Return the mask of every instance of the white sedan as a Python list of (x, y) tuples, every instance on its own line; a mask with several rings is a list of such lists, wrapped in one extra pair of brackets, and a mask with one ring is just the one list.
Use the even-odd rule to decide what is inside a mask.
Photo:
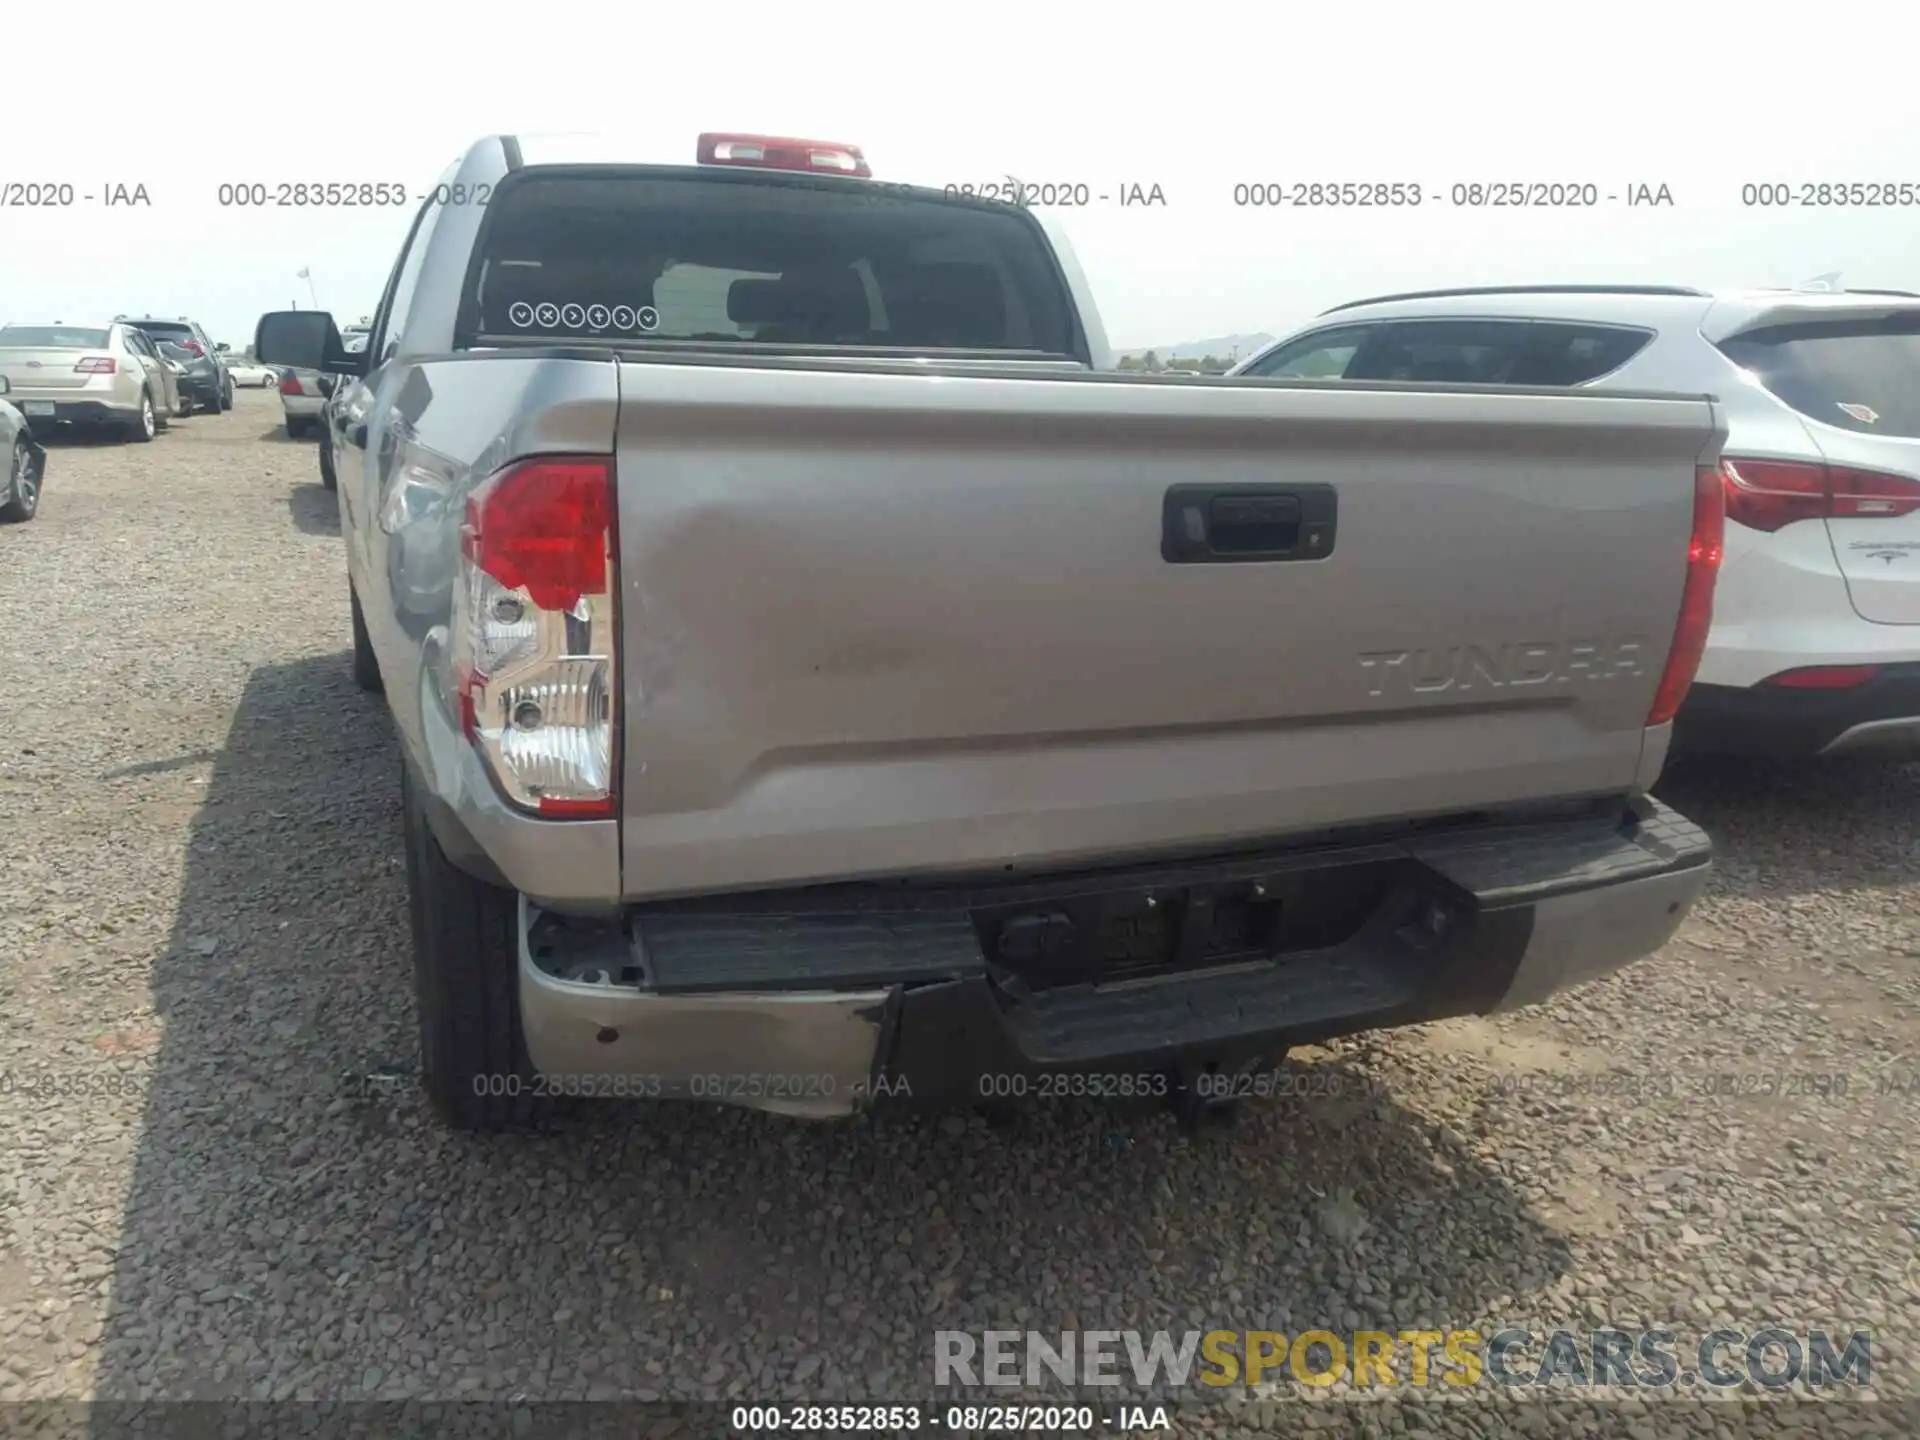
[(230, 354), (225, 357), (227, 370), (235, 386), (267, 388), (279, 384), (280, 375), (276, 369)]

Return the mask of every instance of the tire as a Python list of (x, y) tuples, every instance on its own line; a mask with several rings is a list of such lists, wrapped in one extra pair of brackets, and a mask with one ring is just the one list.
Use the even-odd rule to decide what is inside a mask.
[(322, 486), (331, 492), (337, 488), (337, 473), (335, 468), (330, 430), (324, 426), (320, 430), (319, 451), (319, 468)]
[[(518, 1006), (517, 896), (468, 876), (449, 861), (430, 829), (410, 776), (403, 764), (402, 794), (415, 966), (416, 1003), (423, 1088), (437, 1117), (450, 1129), (488, 1132), (522, 1125), (534, 1117), (533, 1074), (525, 1053)], [(514, 1092), (495, 1095), (493, 1088)]]
[(352, 672), (355, 683), (363, 691), (377, 694), (383, 692), (383, 681), (364, 621), (364, 615), (356, 593), (350, 588), (350, 609), (353, 645)]
[(231, 411), (234, 405), (234, 387), (230, 379), (223, 383), (219, 399), (218, 410), (222, 412)]
[(122, 434), (124, 440), (133, 443), (149, 443), (159, 431), (158, 421), (150, 392), (142, 391), (141, 409), (137, 418), (123, 427)]
[(290, 439), (300, 439), (308, 432), (309, 421), (288, 415), (285, 420), (286, 433)]
[(37, 512), (40, 490), (39, 482), (31, 477), (32, 453), (26, 442), (17, 441), (9, 465), (6, 490), (0, 492), (5, 498), (0, 504), (0, 522), (21, 523), (32, 520)]

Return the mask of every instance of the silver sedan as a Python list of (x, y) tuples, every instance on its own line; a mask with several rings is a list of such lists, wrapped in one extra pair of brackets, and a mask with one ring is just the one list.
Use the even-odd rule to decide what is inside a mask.
[(271, 388), (279, 383), (279, 370), (249, 359), (238, 358), (229, 353), (225, 357), (227, 371), (235, 386), (245, 387)]
[(5, 377), (0, 377), (0, 459), (4, 459), (5, 471), (0, 473), (0, 522), (23, 522), (33, 519), (37, 511), (46, 464), (46, 451), (34, 439), (25, 416), (6, 399), (10, 386)]

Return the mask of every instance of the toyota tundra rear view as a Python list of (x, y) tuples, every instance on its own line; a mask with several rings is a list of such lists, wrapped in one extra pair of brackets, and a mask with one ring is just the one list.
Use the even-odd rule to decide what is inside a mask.
[(718, 1099), (799, 1115), (845, 1115), (882, 1096), (966, 1100), (988, 1075), (1153, 1075), (1191, 1106), (1227, 1076), (1318, 1038), (1530, 1003), (1658, 950), (1682, 921), (1709, 870), (1706, 836), (1648, 795), (1706, 637), (1722, 538), (1721, 415), (1708, 397), (1439, 385), (1163, 378), (1115, 373), (1084, 276), (1058, 230), (1021, 207), (875, 180), (856, 146), (762, 136), (704, 135), (693, 164), (626, 164), (509, 136), (481, 140), (448, 170), (415, 220), (363, 350), (349, 353), (324, 312), (269, 314), (255, 338), (263, 362), (343, 376), (325, 411), (347, 552), (356, 678), (385, 697), (400, 738), (424, 1076), (440, 1115), (468, 1128), (514, 1121), (551, 1093)]

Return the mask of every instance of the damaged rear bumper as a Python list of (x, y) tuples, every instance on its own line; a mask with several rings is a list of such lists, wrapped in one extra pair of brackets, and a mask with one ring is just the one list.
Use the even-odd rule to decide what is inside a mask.
[[(1709, 874), (1712, 844), (1700, 829), (1649, 797), (1620, 813), (1495, 828), (1439, 830), (1403, 839), (1145, 866), (1002, 886), (841, 887), (638, 908), (615, 923), (573, 921), (522, 902), (520, 997), (528, 1057), (543, 1076), (581, 1077), (578, 1093), (700, 1099), (813, 1118), (848, 1114), (882, 1097), (951, 1103), (1027, 1091), (1025, 1080), (1064, 1073), (1130, 1078), (1231, 1069), (1336, 1035), (1515, 1008), (1607, 974), (1663, 946), (1685, 917)], [(1044, 982), (1009, 956), (1007, 937), (1030, 917), (1099, 915), (1140, 900), (1169, 917), (1168, 942), (1180, 964), (1109, 980), (1098, 973)], [(1364, 911), (1336, 942), (1194, 963), (1219, 911), (1252, 895), (1324, 893), (1365, 875)]]

